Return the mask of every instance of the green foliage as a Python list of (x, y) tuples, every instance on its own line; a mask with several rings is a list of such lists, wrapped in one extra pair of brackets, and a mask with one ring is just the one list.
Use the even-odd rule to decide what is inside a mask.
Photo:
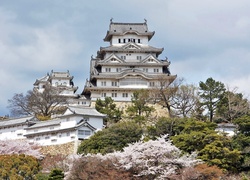
[(192, 119), (186, 119), (186, 121), (184, 121), (180, 124), (178, 129), (179, 129), (182, 131), (177, 135), (170, 138), (172, 139), (174, 144), (182, 150), (186, 152), (190, 153), (194, 151), (200, 151), (203, 147), (204, 149), (205, 144), (208, 143), (207, 141), (203, 142), (204, 139), (210, 134), (215, 134), (215, 132), (216, 124), (209, 122), (205, 122), (199, 121)]
[(49, 176), (48, 174), (42, 173), (41, 172), (37, 174), (36, 177), (37, 180), (48, 180)]
[(241, 152), (237, 149), (233, 149), (233, 144), (231, 138), (223, 135), (218, 134), (215, 130), (217, 126), (216, 123), (199, 121), (194, 119), (188, 118), (177, 119), (169, 118), (160, 118), (156, 125), (148, 128), (149, 137), (154, 138), (163, 134), (169, 134), (172, 141), (174, 145), (181, 149), (185, 153), (191, 153), (196, 151), (198, 153), (198, 157), (204, 161), (209, 165), (215, 165), (220, 168), (225, 169), (232, 172), (235, 172), (239, 169), (242, 158)]
[(193, 131), (189, 133), (185, 133), (175, 136), (171, 137), (171, 138), (173, 141), (174, 145), (175, 145), (182, 150), (189, 153), (196, 151), (202, 150), (201, 149), (205, 146), (201, 143), (202, 141), (206, 135), (205, 133), (196, 131)]
[(230, 140), (226, 137), (219, 135), (216, 136), (214, 140), (211, 140), (211, 142), (205, 145), (203, 149), (199, 151), (199, 158), (200, 158), (205, 161), (208, 165), (215, 165), (223, 169), (229, 170), (229, 171), (233, 172), (237, 172), (240, 166), (241, 157), (241, 153), (240, 151), (236, 149), (232, 149)]
[(237, 119), (236, 118), (233, 122), (238, 125), (238, 131), (241, 133), (247, 135), (245, 136), (250, 136), (250, 116), (245, 116), (241, 117)]
[(148, 136), (152, 139), (156, 139), (156, 138), (161, 136), (162, 135), (168, 134), (169, 136), (173, 136), (179, 134), (184, 129), (183, 125), (186, 120), (185, 118), (171, 118), (161, 117), (156, 123), (154, 126), (150, 126), (147, 128), (148, 134)]
[(131, 100), (132, 104), (132, 105), (127, 108), (126, 112), (131, 116), (144, 116), (148, 117), (155, 109), (154, 108), (147, 105), (147, 101), (149, 100), (149, 91), (145, 90), (146, 89), (142, 89), (134, 92)]
[(108, 128), (101, 131), (99, 131), (88, 139), (83, 141), (80, 145), (78, 149), (78, 153), (82, 154), (93, 153), (100, 153), (104, 154), (112, 152), (116, 150), (120, 150), (124, 147), (129, 143), (135, 142), (139, 140), (141, 138), (143, 131), (141, 127), (137, 124), (134, 122), (119, 122)]
[(241, 150), (243, 158), (242, 157), (242, 161), (241, 170), (248, 171), (250, 171), (250, 116), (244, 116), (234, 120), (234, 122), (238, 127), (236, 135), (233, 138), (233, 144), (234, 148)]
[(50, 174), (48, 180), (63, 180), (64, 178), (64, 174), (62, 170), (58, 169), (53, 169)]
[(118, 122), (121, 118), (122, 114), (122, 111), (121, 111), (117, 108), (115, 102), (114, 104), (114, 100), (110, 97), (105, 97), (105, 99), (104, 100), (98, 99), (97, 100), (95, 106), (96, 110), (99, 111), (99, 112), (107, 115), (107, 119), (106, 117), (105, 121), (110, 123), (114, 123)]
[(223, 97), (225, 90), (225, 85), (222, 83), (211, 78), (208, 78), (204, 84), (204, 82), (200, 82), (199, 84), (200, 90), (199, 94), (203, 104), (207, 109), (209, 113), (209, 118), (212, 123), (213, 119), (217, 105)]
[(12, 155), (0, 155), (0, 178), (3, 179), (35, 179), (35, 175), (39, 172), (40, 168), (40, 167), (39, 163), (37, 159), (31, 156), (29, 156), (22, 154), (20, 155), (14, 154)]

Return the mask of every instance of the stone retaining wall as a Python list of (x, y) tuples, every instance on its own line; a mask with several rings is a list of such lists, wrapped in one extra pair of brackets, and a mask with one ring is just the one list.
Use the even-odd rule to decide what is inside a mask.
[(45, 155), (47, 154), (54, 155), (59, 155), (57, 154), (66, 155), (75, 154), (77, 149), (75, 142), (69, 142), (71, 143), (67, 143), (58, 145), (42, 146), (41, 149), (41, 153)]

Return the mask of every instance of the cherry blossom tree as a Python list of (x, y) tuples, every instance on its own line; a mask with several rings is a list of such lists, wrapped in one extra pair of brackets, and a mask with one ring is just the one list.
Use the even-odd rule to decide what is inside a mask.
[(41, 153), (40, 154), (40, 150), (39, 146), (33, 143), (32, 144), (25, 140), (17, 140), (13, 141), (9, 140), (1, 140), (0, 143), (0, 155), (20, 154), (24, 154), (27, 155), (32, 156), (39, 159), (43, 157)]
[[(196, 159), (196, 154), (194, 153), (190, 155), (182, 155), (182, 152), (176, 147), (168, 140), (166, 141), (167, 136), (163, 136), (155, 140), (150, 140), (146, 142), (141, 141), (134, 143), (130, 144), (121, 151), (118, 151), (104, 155), (98, 154), (89, 154), (85, 156), (81, 157), (84, 164), (89, 163), (83, 160), (91, 157), (100, 159), (100, 161), (110, 160), (116, 168), (122, 171), (133, 172), (134, 177), (142, 178), (159, 179), (163, 179), (171, 175), (177, 173), (181, 169), (187, 167), (192, 167), (201, 162), (201, 160)], [(73, 165), (67, 177), (77, 176), (71, 173), (74, 167), (78, 167)], [(74, 171), (75, 174), (79, 172)], [(80, 163), (78, 158), (77, 162)]]

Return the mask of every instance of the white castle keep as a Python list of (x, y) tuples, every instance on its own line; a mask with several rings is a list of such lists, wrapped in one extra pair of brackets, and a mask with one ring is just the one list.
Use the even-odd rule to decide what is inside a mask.
[(96, 101), (97, 98), (103, 99), (108, 96), (113, 98), (115, 102), (131, 101), (131, 96), (134, 90), (154, 88), (161, 86), (160, 81), (161, 79), (165, 79), (167, 86), (175, 80), (176, 76), (171, 75), (169, 68), (170, 63), (167, 58), (163, 60), (159, 59), (159, 55), (163, 52), (163, 48), (150, 47), (149, 42), (154, 35), (154, 32), (148, 30), (147, 22), (141, 23), (115, 23), (111, 21), (107, 33), (104, 39), (105, 42), (109, 42), (109, 46), (100, 48), (95, 58), (92, 57), (90, 63), (90, 78), (86, 82), (82, 95), (83, 95), (91, 99), (91, 101)]

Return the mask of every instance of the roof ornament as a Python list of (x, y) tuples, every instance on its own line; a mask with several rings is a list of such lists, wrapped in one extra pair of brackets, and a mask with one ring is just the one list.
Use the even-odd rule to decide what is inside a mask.
[(111, 24), (113, 22), (113, 18), (111, 18), (110, 21)]
[(144, 18), (145, 23), (147, 23), (147, 19)]

